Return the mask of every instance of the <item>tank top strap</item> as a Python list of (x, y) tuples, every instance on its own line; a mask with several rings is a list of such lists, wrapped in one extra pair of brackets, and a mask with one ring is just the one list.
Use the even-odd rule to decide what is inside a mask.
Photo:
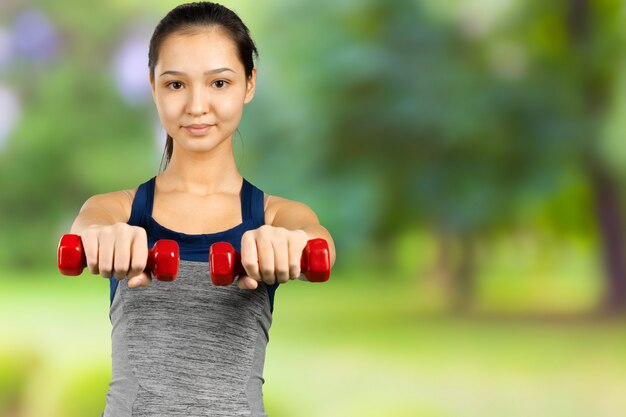
[(247, 203), (249, 208), (249, 219), (251, 219), (255, 229), (265, 224), (264, 205), (264, 192), (255, 186), (245, 181), (248, 185), (250, 190), (249, 202)]
[(146, 216), (150, 215), (152, 211), (152, 206), (154, 191), (154, 177), (139, 186), (133, 200), (131, 214), (128, 223), (130, 225), (144, 227), (146, 220)]
[(240, 202), (241, 204), (242, 222), (246, 222), (252, 219), (252, 197), (254, 186), (250, 183), (244, 178), (243, 179), (241, 191), (241, 197)]

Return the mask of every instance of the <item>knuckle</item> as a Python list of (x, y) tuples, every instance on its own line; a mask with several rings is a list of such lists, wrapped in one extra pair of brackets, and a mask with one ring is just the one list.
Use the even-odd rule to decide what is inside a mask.
[(122, 271), (117, 271), (117, 270), (113, 273), (112, 277), (116, 278), (117, 280), (121, 280), (125, 278), (127, 274), (126, 273)]
[(303, 249), (306, 245), (308, 241), (308, 235), (307, 235), (304, 233), (299, 233), (295, 235), (295, 241), (298, 246)]
[(111, 225), (111, 226), (113, 230), (117, 231), (121, 231), (125, 230), (127, 225), (124, 223), (118, 222)]
[(145, 245), (147, 245), (147, 236), (146, 232), (143, 228), (139, 227), (134, 227), (133, 231), (134, 235), (134, 238), (140, 241), (141, 242), (145, 242)]
[(103, 227), (90, 227), (83, 231), (83, 232), (81, 235), (81, 237), (86, 238), (93, 238), (98, 236), (100, 229)]
[(290, 276), (295, 277), (299, 276), (300, 274), (300, 265), (293, 263), (295, 264), (290, 264), (289, 268), (290, 274)]
[(142, 262), (138, 257), (134, 257), (132, 261), (130, 266), (130, 270), (134, 273), (143, 271), (145, 267), (146, 262), (144, 261)]
[(247, 253), (241, 252), (241, 264), (244, 268), (248, 269), (249, 268), (254, 269), (258, 268), (259, 265), (256, 259), (255, 259)]
[(99, 272), (98, 266), (97, 262), (96, 262), (91, 261), (87, 263), (87, 266), (90, 273), (94, 274), (98, 274)]
[(252, 230), (247, 230), (242, 236), (242, 242), (245, 242), (252, 241), (255, 239), (256, 235), (256, 231)]
[(264, 236), (268, 234), (273, 228), (272, 226), (268, 225), (262, 225), (262, 226), (258, 228), (258, 233)]
[(114, 231), (114, 226), (112, 225), (108, 226), (104, 226), (99, 229), (98, 232), (99, 235), (110, 236), (112, 236)]
[(256, 269), (257, 265), (257, 264), (250, 259), (243, 259), (243, 256), (241, 262), (243, 267), (247, 270), (252, 270)]
[(115, 236), (116, 241), (123, 241), (130, 240), (131, 234), (130, 230), (123, 228), (119, 228), (113, 231), (113, 235)]
[(85, 250), (86, 265), (90, 272), (93, 273), (97, 273), (98, 271), (98, 263), (97, 254), (87, 250)]
[(127, 274), (127, 270), (124, 268), (119, 268), (115, 267), (111, 272), (111, 276), (115, 276), (116, 278), (120, 279), (124, 278)]
[(123, 276), (127, 274), (129, 264), (128, 259), (120, 259), (116, 258), (114, 268), (114, 274), (117, 276), (121, 275)]

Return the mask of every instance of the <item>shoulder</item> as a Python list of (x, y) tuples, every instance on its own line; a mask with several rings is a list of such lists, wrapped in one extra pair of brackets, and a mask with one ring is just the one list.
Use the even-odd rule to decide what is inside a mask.
[(96, 194), (88, 198), (82, 207), (80, 211), (91, 210), (104, 210), (121, 221), (127, 221), (130, 217), (134, 197), (136, 193), (137, 189), (133, 189), (122, 190), (106, 193)]
[(265, 224), (272, 225), (283, 223), (287, 218), (292, 219), (296, 219), (300, 221), (307, 221), (313, 223), (319, 223), (318, 219), (315, 213), (309, 206), (302, 202), (287, 199), (282, 197), (266, 194), (264, 196), (265, 220)]

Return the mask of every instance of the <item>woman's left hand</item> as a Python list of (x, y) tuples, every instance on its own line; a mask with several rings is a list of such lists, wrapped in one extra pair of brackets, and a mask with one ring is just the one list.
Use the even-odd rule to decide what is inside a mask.
[(284, 283), (292, 279), (298, 279), (301, 275), (301, 259), (302, 253), (309, 239), (307, 233), (302, 230), (289, 230), (284, 228), (264, 225), (256, 229), (247, 231), (243, 234), (241, 242), (241, 262), (247, 275), (241, 275), (238, 280), (239, 289), (254, 289), (258, 288), (258, 282), (262, 281), (271, 286), (274, 282)]

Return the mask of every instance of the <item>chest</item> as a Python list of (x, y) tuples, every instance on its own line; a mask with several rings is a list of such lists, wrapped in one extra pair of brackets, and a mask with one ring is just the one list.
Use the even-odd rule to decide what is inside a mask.
[(155, 194), (152, 216), (156, 222), (165, 227), (174, 231), (189, 234), (210, 234), (228, 230), (242, 223), (241, 201), (239, 196), (222, 194), (201, 197), (180, 193)]

